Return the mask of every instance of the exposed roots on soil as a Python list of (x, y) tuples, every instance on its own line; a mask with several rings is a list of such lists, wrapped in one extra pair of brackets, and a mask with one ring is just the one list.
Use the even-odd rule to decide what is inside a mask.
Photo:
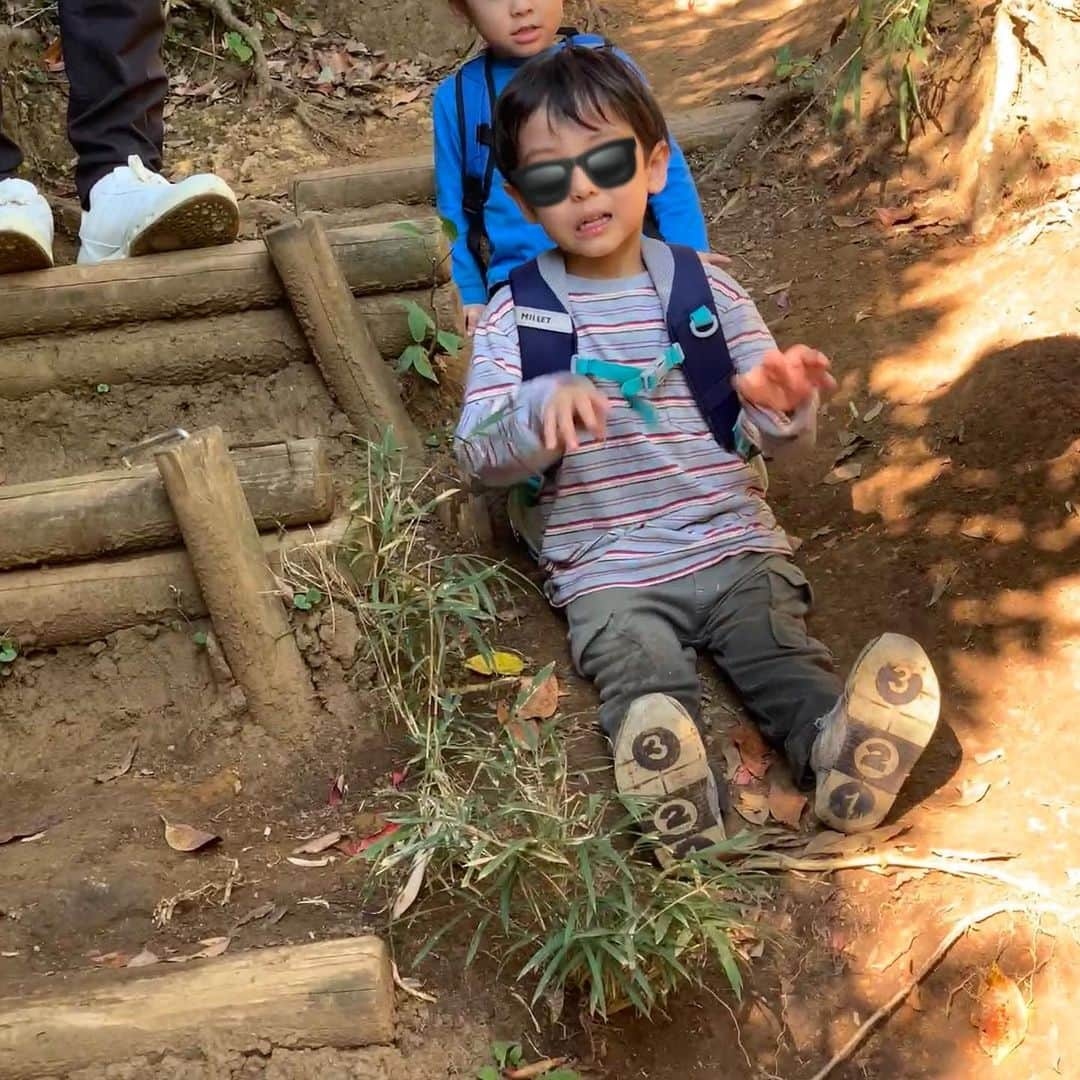
[(1018, 901), (1006, 901), (979, 909), (957, 921), (932, 954), (904, 985), (863, 1024), (852, 1037), (811, 1080), (825, 1080), (857, 1051), (875, 1029), (898, 1009), (910, 994), (936, 967), (956, 942), (975, 926), (1000, 914), (1009, 913), (1026, 913), (1030, 915), (1054, 915), (1064, 923), (1069, 923), (1080, 917), (1080, 909), (1068, 908), (1052, 903), (1028, 904)]
[(919, 869), (966, 877), (975, 877), (997, 882), (1023, 892), (1044, 897), (1052, 896), (1051, 889), (1038, 881), (1021, 877), (995, 867), (935, 856), (925, 857), (908, 856), (896, 851), (888, 850), (847, 856), (829, 857), (801, 857), (781, 855), (753, 856), (744, 863), (745, 869), (762, 870), (779, 870), (824, 873), (850, 869), (890, 868)]

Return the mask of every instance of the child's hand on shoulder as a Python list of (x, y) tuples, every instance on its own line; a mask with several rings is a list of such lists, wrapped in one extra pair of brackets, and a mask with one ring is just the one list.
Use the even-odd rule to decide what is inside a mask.
[(470, 337), (474, 336), (485, 310), (485, 305), (468, 305), (464, 306), (465, 326), (466, 335)]
[(831, 363), (823, 353), (805, 345), (795, 345), (784, 351), (774, 349), (765, 354), (760, 363), (748, 373), (736, 376), (733, 382), (736, 390), (744, 402), (756, 407), (786, 414), (793, 413), (810, 401), (815, 391), (828, 396), (838, 385), (830, 372)]
[(733, 260), (728, 256), (722, 253), (716, 252), (699, 252), (699, 257), (704, 265), (722, 269), (731, 265)]
[(548, 399), (542, 418), (544, 448), (564, 454), (578, 449), (580, 445), (579, 433), (585, 431), (598, 440), (603, 439), (606, 432), (606, 420), (610, 407), (607, 397), (587, 378), (575, 376), (560, 383)]

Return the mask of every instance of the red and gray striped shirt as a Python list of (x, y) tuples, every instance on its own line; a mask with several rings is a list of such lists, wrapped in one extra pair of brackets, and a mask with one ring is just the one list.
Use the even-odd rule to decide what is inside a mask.
[[(648, 399), (657, 414), (651, 424), (627, 404), (615, 382), (594, 380), (611, 402), (606, 437), (598, 442), (585, 434), (580, 449), (564, 456), (541, 490), (539, 507), (544, 529), (539, 562), (548, 575), (547, 595), (557, 608), (598, 589), (646, 586), (683, 577), (745, 552), (791, 553), (788, 540), (765, 501), (760, 472), (718, 444), (709, 430), (680, 370), (676, 367)], [(456, 435), (457, 454), (469, 473), (490, 486), (510, 486), (549, 469), (559, 459), (542, 446), (541, 416), (551, 392), (566, 375), (545, 376), (523, 383), (513, 302), (508, 287), (494, 296), (476, 333), (463, 411)], [(580, 355), (640, 367), (649, 366), (670, 341), (659, 296), (647, 273), (619, 281), (596, 281), (568, 276), (569, 303)], [(731, 276), (710, 267), (708, 272), (721, 323), (737, 373), (750, 371), (775, 344), (753, 302)], [(816, 401), (789, 418), (744, 405), (742, 418), (769, 451), (814, 437)]]

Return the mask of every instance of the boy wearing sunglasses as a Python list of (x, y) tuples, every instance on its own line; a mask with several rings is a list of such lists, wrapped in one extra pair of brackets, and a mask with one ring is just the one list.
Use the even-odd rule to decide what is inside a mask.
[(868, 644), (844, 684), (834, 673), (830, 654), (805, 631), (811, 593), (749, 461), (751, 425), (774, 454), (814, 438), (818, 396), (835, 388), (826, 356), (802, 344), (780, 352), (747, 293), (722, 270), (703, 266), (693, 252), (642, 236), (648, 198), (664, 186), (670, 153), (660, 108), (633, 70), (611, 52), (571, 48), (537, 57), (507, 86), (496, 111), (495, 150), (510, 193), (528, 219), (541, 225), (557, 248), (514, 272), (490, 303), (477, 331), (457, 446), (464, 467), (487, 485), (512, 485), (539, 475), (540, 554), (549, 602), (566, 611), (573, 662), (599, 688), (601, 726), (613, 742), (617, 787), (629, 795), (654, 797), (649, 814), (665, 860), (723, 840), (717, 785), (696, 723), (700, 704), (696, 651), (713, 655), (770, 744), (785, 754), (799, 785), (816, 788), (816, 816), (835, 829), (861, 832), (881, 822), (934, 731), (939, 711), (939, 686), (929, 659), (914, 640), (888, 633)]
[[(486, 50), (441, 84), (434, 99), (435, 166), (437, 203), (441, 215), (455, 224), (458, 235), (453, 247), (452, 272), (465, 306), (467, 330), (471, 336), (493, 290), (507, 281), (509, 272), (551, 246), (542, 228), (528, 222), (505, 191), (491, 145), (492, 120), (497, 96), (527, 60), (560, 43), (595, 48), (611, 47), (603, 38), (562, 28), (563, 0), (450, 0), (455, 9), (470, 22), (486, 43)], [(649, 232), (707, 253), (708, 249), (706, 228), (693, 179), (678, 145), (669, 138), (671, 156), (667, 184), (649, 199)], [(726, 263), (724, 256), (702, 256)]]

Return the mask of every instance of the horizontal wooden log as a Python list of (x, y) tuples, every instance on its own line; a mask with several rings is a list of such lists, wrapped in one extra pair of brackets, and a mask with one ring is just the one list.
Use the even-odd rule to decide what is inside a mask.
[[(310, 350), (290, 308), (278, 307), (209, 317), (137, 323), (83, 333), (0, 339), (0, 398), (23, 399), (51, 390), (69, 391), (87, 388), (88, 383), (166, 385), (193, 384), (237, 374), (266, 375), (297, 362), (311, 362)], [(387, 359), (396, 359), (411, 341), (404, 304), (412, 300), (436, 317), (440, 327), (463, 334), (462, 310), (456, 289), (450, 284), (436, 288), (432, 305), (432, 289), (362, 295), (355, 300), (357, 312), (366, 318), (380, 353)]]
[[(122, 628), (180, 618), (202, 618), (208, 611), (196, 581), (190, 559), (182, 548), (154, 554), (129, 556), (49, 568), (0, 571), (0, 609), (5, 635), (17, 641), (24, 650), (95, 641)], [(261, 539), (272, 570), (279, 574), (283, 552), (296, 559), (308, 552), (328, 559), (346, 535), (348, 520), (336, 520), (322, 526), (292, 529), (280, 535), (267, 534)]]
[[(146, 550), (178, 543), (181, 533), (155, 464), (13, 486), (0, 486), (0, 569), (70, 561)], [(335, 494), (325, 447), (316, 438), (234, 450), (231, 455), (249, 507), (259, 530), (326, 522), (333, 514)]]
[(263, 1045), (296, 1049), (324, 1047), (347, 1048), (390, 1043), (394, 1036), (394, 990), (389, 953), (383, 941), (370, 936), (256, 950), (176, 967), (165, 964), (124, 974), (99, 972), (49, 980), (46, 989), (0, 1000), (0, 1076), (12, 1080), (60, 1076), (77, 1070), (108, 1066), (150, 1054), (188, 1057), (208, 1047), (238, 1052), (252, 1051)]
[[(279, 305), (285, 300), (282, 286), (262, 240), (213, 248), (121, 260), (92, 266), (68, 266), (46, 271), (6, 275), (0, 278), (0, 338), (89, 330), (120, 323), (209, 316)], [(330, 244), (354, 293), (397, 291), (449, 280), (448, 248), (438, 220), (429, 216), (414, 222), (415, 230), (403, 230), (398, 223), (385, 223), (332, 230)]]
[[(294, 179), (291, 193), (294, 207), (298, 213), (312, 210), (329, 211), (355, 207), (368, 207), (391, 201), (406, 203), (430, 203), (434, 192), (434, 175), (431, 151), (423, 154), (309, 173)], [(723, 146), (756, 111), (759, 103), (749, 98), (718, 105), (705, 107), (673, 115), (669, 124), (675, 137), (685, 152), (717, 149)]]

